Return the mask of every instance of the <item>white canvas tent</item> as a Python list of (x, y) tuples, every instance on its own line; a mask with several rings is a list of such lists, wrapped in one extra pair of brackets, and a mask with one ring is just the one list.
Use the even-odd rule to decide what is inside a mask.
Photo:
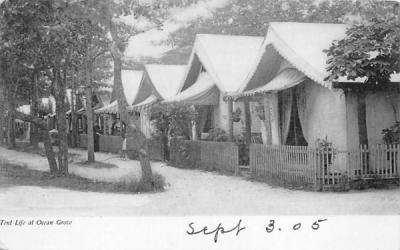
[(177, 94), (179, 86), (184, 74), (186, 66), (184, 65), (168, 65), (146, 64), (143, 76), (141, 80), (139, 88), (131, 106), (129, 107), (129, 111), (133, 111), (140, 112), (140, 126), (141, 130), (146, 137), (150, 137), (152, 130), (150, 120), (150, 109), (153, 104), (169, 98)]
[[(203, 92), (209, 91), (209, 88), (201, 88), (194, 84), (199, 80), (205, 83), (204, 79), (198, 77), (201, 72), (207, 72), (214, 85), (223, 93), (232, 92), (237, 91), (247, 75), (256, 58), (263, 40), (263, 37), (241, 36), (220, 35), (202, 34), (198, 34), (196, 38), (189, 62), (182, 82), (179, 89), (182, 92), (191, 87), (196, 88), (196, 91), (187, 91), (194, 94), (188, 94), (188, 96), (199, 95)], [(181, 97), (177, 96), (166, 100), (168, 102), (177, 102), (182, 101)], [(212, 84), (208, 82), (207, 84)]]
[(239, 90), (241, 85), (246, 78), (248, 73), (255, 61), (263, 41), (263, 37), (222, 35), (198, 34), (195, 41), (185, 74), (182, 81), (177, 95), (164, 101), (168, 103), (176, 103), (208, 106), (212, 107), (211, 114), (213, 126), (229, 131), (229, 105), (222, 98), (225, 93), (233, 92)]
[[(305, 23), (283, 22), (272, 22), (269, 26), (267, 34), (258, 54), (257, 60), (255, 62), (246, 78), (242, 83), (238, 92), (241, 93), (256, 88), (269, 82), (275, 77), (281, 62), (288, 64), (302, 73), (308, 78), (321, 85), (328, 88), (332, 88), (332, 83), (324, 80), (329, 74), (327, 71), (327, 55), (323, 50), (328, 49), (334, 40), (344, 39), (347, 26), (343, 24)], [(400, 74), (392, 75), (392, 82), (400, 82)], [(342, 76), (337, 82), (351, 82)], [(358, 79), (353, 82), (363, 82), (363, 79)]]
[[(143, 71), (129, 70), (123, 70), (122, 73), (122, 82), (124, 94), (124, 97), (128, 104), (128, 106), (132, 104), (136, 96), (139, 89), (140, 83), (142, 79), (143, 75)], [(118, 105), (117, 100), (111, 100), (110, 104), (95, 111), (96, 114), (117, 114), (118, 112)], [(115, 90), (113, 87), (113, 93)], [(114, 96), (113, 94), (111, 95)]]
[[(358, 147), (358, 138), (356, 96), (351, 93), (345, 94), (342, 90), (333, 88), (333, 83), (324, 80), (327, 75), (327, 54), (322, 51), (328, 49), (334, 40), (344, 39), (347, 26), (342, 24), (300, 23), (282, 22), (284, 23), (270, 23), (268, 31), (258, 56), (248, 75), (237, 92), (228, 94), (228, 97), (235, 99), (264, 94), (266, 102), (264, 106), (270, 108), (271, 118), (270, 123), (273, 144), (285, 143), (284, 139), (288, 131), (293, 100), (291, 96), (295, 95), (299, 118), (304, 136), (309, 145), (313, 146), (316, 140), (326, 138), (337, 147), (342, 149)], [(366, 99), (367, 105), (367, 121), (369, 129), (368, 133), (369, 141), (376, 143), (381, 143), (381, 133), (382, 129), (391, 125), (395, 119), (390, 107), (395, 106), (400, 110), (399, 101), (388, 101), (384, 93), (376, 93)], [(391, 80), (396, 83), (400, 82), (400, 74), (393, 74)], [(352, 82), (344, 78), (340, 78), (337, 82), (347, 83)], [(365, 79), (357, 79), (352, 83), (361, 83)], [(281, 112), (279, 112), (279, 99), (281, 99)], [(376, 116), (380, 117), (378, 122)]]
[(131, 108), (133, 110), (139, 110), (152, 104), (158, 101), (161, 101), (169, 98), (177, 94), (187, 65), (166, 65), (150, 64), (146, 64), (145, 67), (144, 75), (141, 81), (139, 89), (134, 99), (133, 104)]

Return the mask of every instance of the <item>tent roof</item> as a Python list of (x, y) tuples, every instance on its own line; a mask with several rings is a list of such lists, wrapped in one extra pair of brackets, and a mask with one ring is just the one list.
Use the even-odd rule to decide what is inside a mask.
[(185, 74), (179, 90), (182, 91), (194, 84), (202, 67), (207, 71), (220, 91), (224, 93), (238, 90), (247, 75), (248, 72), (256, 59), (263, 41), (263, 37), (245, 36), (217, 35), (205, 34), (198, 34), (196, 38)]
[(133, 105), (128, 107), (128, 111), (137, 111), (141, 109), (141, 108), (145, 108), (157, 102), (158, 98), (154, 95), (152, 94), (149, 96), (143, 101), (135, 105)]
[(75, 112), (78, 114), (84, 114), (85, 112), (85, 107), (83, 107), (81, 108)]
[(250, 96), (254, 96), (261, 95), (265, 93), (278, 91), (293, 87), (294, 86), (302, 82), (306, 79), (306, 76), (302, 73), (296, 69), (292, 68), (287, 68), (283, 70), (276, 76), (276, 77), (266, 84), (254, 89), (240, 93), (235, 97)]
[(148, 64), (144, 66), (148, 76), (149, 77), (154, 88), (160, 96), (164, 99), (170, 98), (178, 93), (179, 87), (185, 73), (186, 65), (166, 65)]
[(169, 65), (149, 64), (145, 64), (145, 71), (141, 81), (139, 89), (135, 98), (132, 104), (137, 108), (139, 108), (139, 104), (144, 102), (149, 97), (153, 95), (157, 99), (153, 102), (154, 104), (157, 100), (162, 100), (167, 99), (177, 94), (179, 86), (184, 74), (186, 66), (184, 65)]
[(122, 70), (122, 83), (126, 100), (129, 105), (133, 103), (134, 100), (137, 95), (141, 81), (143, 76), (143, 71), (129, 70)]
[[(122, 83), (125, 96), (126, 100), (128, 104), (132, 104), (139, 91), (139, 87), (143, 77), (143, 71), (131, 70), (122, 70)], [(118, 113), (118, 101), (109, 99), (108, 101), (108, 97), (98, 95), (106, 105), (103, 107), (95, 110), (95, 114), (114, 114)], [(115, 89), (112, 90), (115, 91)]]
[[(139, 88), (143, 75), (143, 71), (137, 70), (123, 70), (121, 71), (122, 83), (123, 89), (125, 97), (126, 100), (129, 105), (133, 103), (133, 101), (137, 95)], [(113, 87), (111, 97), (112, 101), (114, 101), (116, 97), (115, 92), (115, 87), (113, 84)], [(110, 80), (111, 83), (113, 83), (113, 76)]]
[(114, 114), (118, 113), (118, 101), (116, 100), (103, 107), (95, 110), (95, 113), (98, 114)]
[(217, 105), (218, 101), (219, 91), (214, 82), (211, 76), (206, 72), (201, 72), (196, 82), (188, 88), (176, 95), (169, 99), (165, 100), (165, 102), (172, 103), (178, 102), (187, 104), (208, 105)]
[(97, 96), (101, 105), (101, 106), (105, 106), (109, 104), (111, 99), (111, 97), (110, 93), (100, 93), (102, 94), (97, 94)]
[[(266, 83), (259, 80), (271, 79), (271, 74), (276, 74), (276, 70), (273, 70), (271, 61), (278, 61), (280, 57), (286, 60), (298, 70), (311, 79), (320, 84), (331, 89), (332, 83), (323, 80), (328, 75), (327, 68), (327, 54), (322, 51), (329, 48), (334, 40), (344, 39), (347, 26), (343, 24), (307, 23), (285, 22), (271, 22), (267, 34), (254, 65), (252, 67), (249, 74), (240, 87), (240, 91), (245, 91)], [(392, 76), (392, 81), (400, 81), (400, 75), (397, 74)], [(337, 81), (350, 82), (345, 78), (341, 78)], [(265, 69), (267, 67), (271, 69), (269, 71)], [(258, 83), (253, 82), (258, 80)], [(363, 80), (359, 79), (357, 82)]]

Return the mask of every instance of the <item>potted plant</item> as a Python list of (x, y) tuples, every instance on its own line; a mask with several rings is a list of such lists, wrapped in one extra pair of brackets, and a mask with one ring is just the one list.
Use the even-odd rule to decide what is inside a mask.
[(240, 108), (238, 106), (234, 112), (232, 112), (232, 116), (233, 122), (240, 122), (241, 120), (241, 114), (242, 112)]
[(332, 142), (328, 141), (327, 137), (324, 138), (326, 139), (317, 139), (316, 142), (317, 154), (321, 154), (320, 155), (321, 162), (324, 167), (325, 172), (327, 171), (327, 167), (332, 164), (336, 155), (336, 153)]
[(396, 120), (395, 124), (388, 128), (382, 130), (384, 144), (400, 144), (400, 122)]
[[(398, 121), (396, 121), (394, 125), (393, 125), (388, 128), (382, 130), (383, 138), (382, 138), (385, 145), (391, 145), (400, 144), (400, 122)], [(387, 160), (388, 160), (392, 159), (393, 163), (392, 161), (393, 166), (398, 157), (397, 156), (397, 152), (390, 152), (391, 151), (387, 152)], [(390, 157), (390, 153), (394, 154), (393, 157)]]

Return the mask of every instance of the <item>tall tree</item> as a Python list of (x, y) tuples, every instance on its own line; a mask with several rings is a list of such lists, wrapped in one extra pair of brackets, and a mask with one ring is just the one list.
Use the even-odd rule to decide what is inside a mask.
[(390, 81), (391, 74), (400, 72), (400, 23), (398, 17), (390, 17), (388, 18), (374, 19), (369, 22), (352, 26), (346, 32), (346, 38), (334, 42), (330, 48), (325, 51), (328, 56), (328, 70), (331, 74), (325, 79), (331, 81), (337, 81), (339, 77), (344, 77), (351, 80), (363, 82), (354, 90), (357, 96), (359, 139), (360, 144), (368, 145), (368, 140), (366, 120), (366, 96), (369, 92), (373, 92), (387, 88)]
[(142, 170), (142, 176), (144, 183), (151, 185), (152, 173), (146, 137), (138, 130), (131, 126), (127, 109), (128, 104), (126, 100), (122, 83), (122, 72), (124, 60), (124, 52), (128, 42), (131, 37), (136, 35), (145, 31), (134, 27), (121, 21), (121, 17), (126, 16), (133, 18), (143, 17), (148, 19), (152, 23), (151, 28), (160, 27), (162, 19), (168, 15), (168, 8), (171, 7), (181, 5), (185, 6), (196, 1), (192, 0), (161, 0), (156, 2), (148, 1), (143, 2), (132, 0), (120, 1), (98, 0), (88, 0), (87, 5), (95, 10), (90, 16), (91, 20), (99, 23), (105, 27), (111, 35), (112, 41), (109, 48), (113, 59), (114, 76), (114, 93), (113, 100), (117, 100), (120, 121), (127, 124), (127, 134), (132, 136), (138, 140), (140, 147), (139, 154)]

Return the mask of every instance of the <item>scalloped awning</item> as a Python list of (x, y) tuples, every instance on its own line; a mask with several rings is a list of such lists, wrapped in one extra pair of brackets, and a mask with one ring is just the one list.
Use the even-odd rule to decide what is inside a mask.
[(152, 94), (143, 101), (135, 105), (131, 106), (128, 107), (128, 111), (132, 112), (133, 111), (140, 111), (140, 110), (148, 107), (154, 104), (158, 101), (158, 98), (154, 95)]
[(219, 101), (219, 91), (216, 85), (209, 74), (203, 71), (199, 76), (196, 82), (192, 85), (172, 98), (166, 100), (163, 102), (170, 103), (179, 103), (193, 105), (218, 105)]
[(296, 69), (292, 68), (286, 68), (279, 73), (276, 77), (266, 84), (257, 88), (232, 96), (235, 99), (240, 97), (249, 96), (255, 96), (262, 95), (266, 93), (279, 91), (293, 87), (302, 82), (306, 79), (305, 75)]
[(96, 110), (95, 111), (96, 114), (117, 114), (118, 112), (118, 103), (117, 101), (113, 101), (113, 102), (106, 106)]

